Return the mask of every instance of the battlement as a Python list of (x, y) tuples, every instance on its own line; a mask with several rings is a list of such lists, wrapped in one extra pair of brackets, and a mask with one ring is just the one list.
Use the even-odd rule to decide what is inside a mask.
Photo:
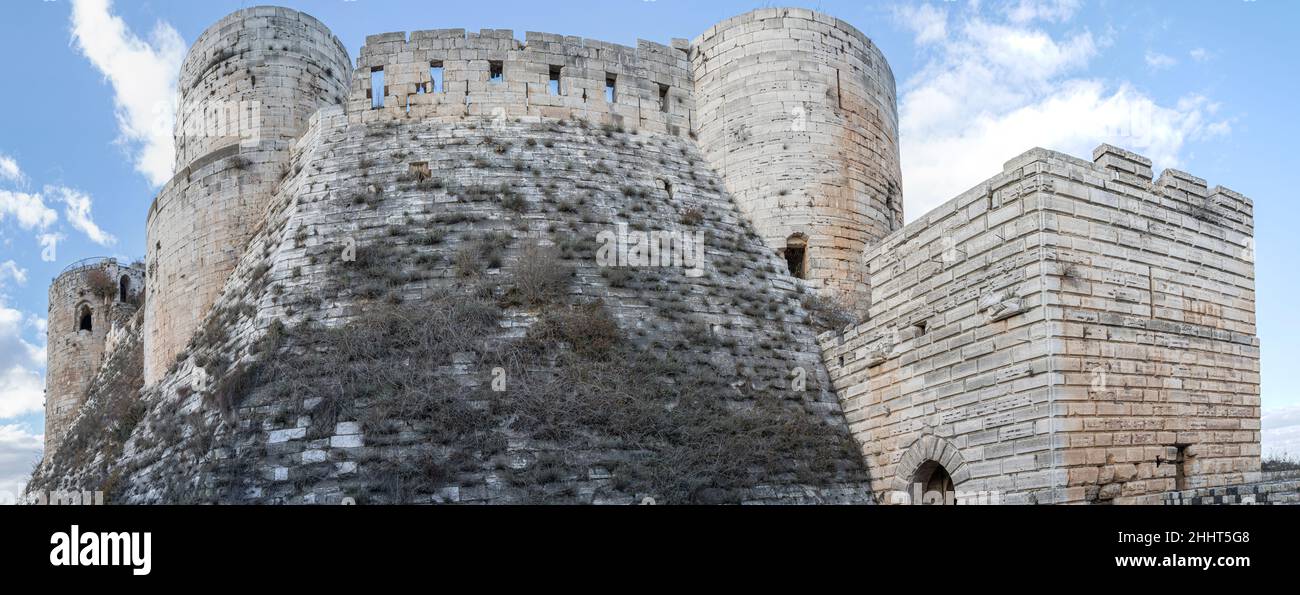
[(1145, 157), (1104, 143), (1093, 151), (1094, 164), (1112, 172), (1114, 182), (1149, 191), (1157, 190), (1166, 198), (1184, 203), (1200, 211), (1196, 216), (1215, 216), (1231, 222), (1245, 229), (1253, 229), (1253, 203), (1248, 197), (1221, 186), (1209, 187), (1206, 180), (1180, 170), (1169, 168), (1162, 172), (1158, 179), (1153, 176), (1151, 160)]
[[(1150, 158), (1104, 144), (1088, 160), (1036, 147), (1006, 162), (1003, 171), (904, 226), (895, 79), (881, 49), (845, 21), (805, 9), (765, 8), (724, 20), (694, 39), (624, 45), (565, 35), (497, 29), (434, 29), (368, 35), (356, 61), (321, 22), (294, 10), (260, 6), (230, 14), (199, 36), (181, 68), (176, 173), (148, 209), (146, 268), (96, 258), (69, 266), (50, 287), (47, 438), (58, 443), (106, 352), (125, 342), (140, 348), (145, 389), (205, 407), (186, 387), (199, 367), (216, 376), (258, 359), (259, 338), (274, 322), (348, 324), (378, 296), (399, 305), (445, 283), (502, 280), (503, 255), (479, 260), (501, 238), (544, 237), (578, 268), (583, 298), (603, 298), (651, 344), (669, 332), (683, 349), (704, 351), (728, 339), (742, 361), (750, 346), (794, 360), (833, 384), (838, 397), (807, 405), (834, 424), (841, 411), (871, 470), (872, 489), (881, 494), (917, 483), (1003, 493), (1007, 502), (1117, 502), (1249, 481), (1259, 470), (1259, 345), (1256, 333), (1251, 199), (1175, 168), (1155, 174)], [(698, 311), (633, 303), (664, 288), (637, 270), (637, 285), (580, 252), (598, 227), (649, 223), (709, 233), (710, 284), (749, 271), (712, 289), (676, 290), (702, 300)], [(840, 299), (866, 321), (804, 345), (744, 338), (813, 319), (804, 296), (789, 304), (763, 296), (798, 289)], [(356, 449), (366, 438), (348, 422), (320, 429)], [(354, 238), (370, 264), (355, 267), (338, 260)], [(305, 428), (264, 429), (287, 442), (307, 438)], [(277, 498), (292, 492), (289, 467), (276, 470)], [(332, 457), (314, 445), (292, 464)], [(522, 312), (509, 323), (515, 333), (538, 319)], [(642, 323), (660, 314), (676, 326)], [(753, 324), (734, 325), (740, 307)]]
[(548, 33), (527, 32), (525, 41), (516, 40), (512, 30), (484, 29), (476, 33), (456, 28), (368, 36), (357, 63), (347, 105), (352, 123), (363, 123), (399, 119), (456, 119), (472, 116), (500, 118), (542, 117), (556, 119), (576, 118), (638, 130), (683, 135), (690, 131), (694, 110), (694, 96), (685, 40), (677, 40), (672, 47), (640, 39), (636, 48), (601, 41)]
[(1036, 147), (1008, 161), (1004, 171), (924, 215), (866, 252), (872, 296), (868, 322), (820, 336), (826, 362), (852, 428), (861, 437), (878, 493), (896, 491), (926, 478), (925, 462), (937, 459), (960, 491), (999, 491), (1007, 502), (1146, 502), (1152, 494), (1249, 482), (1259, 473), (1259, 343), (1256, 337), (1251, 203), (1248, 198), (1172, 168), (1154, 179), (1149, 158), (1104, 144), (1091, 161)]

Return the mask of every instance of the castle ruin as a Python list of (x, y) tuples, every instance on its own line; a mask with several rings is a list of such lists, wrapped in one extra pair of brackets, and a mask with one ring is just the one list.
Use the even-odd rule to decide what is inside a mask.
[[(128, 501), (167, 501), (155, 480), (179, 444), (215, 432), (250, 432), (241, 445), (193, 453), (195, 461), (254, 459), (238, 476), (235, 500), (314, 502), (340, 498), (370, 459), (406, 456), (380, 449), (366, 424), (341, 419), (316, 433), (320, 395), (296, 395), (292, 409), (275, 399), (235, 408), (238, 422), (204, 410), (204, 397), (258, 356), (266, 336), (295, 321), (338, 327), (363, 318), (378, 296), (403, 304), (459, 277), (488, 278), (512, 265), (484, 264), (485, 274), (458, 269), (467, 247), (487, 251), (486, 229), (569, 251), (569, 241), (615, 224), (706, 228), (711, 282), (660, 280), (639, 293), (605, 269), (578, 263), (574, 294), (598, 298), (643, 346), (662, 349), (675, 336), (734, 391), (793, 390), (789, 369), (808, 375), (812, 386), (784, 406), (851, 437), (862, 461), (845, 461), (813, 490), (804, 476), (744, 488), (740, 501), (891, 502), (914, 490), (996, 495), (1005, 503), (1182, 502), (1260, 480), (1259, 342), (1255, 330), (1252, 203), (1242, 195), (1173, 169), (1155, 177), (1145, 157), (1103, 144), (1089, 161), (1038, 148), (1013, 158), (993, 177), (904, 227), (895, 82), (885, 57), (860, 31), (838, 19), (804, 9), (763, 9), (725, 20), (695, 39), (628, 46), (554, 34), (442, 29), (369, 36), (356, 61), (320, 21), (291, 9), (257, 6), (228, 15), (198, 38), (181, 68), (176, 173), (148, 210), (145, 270), (96, 264), (146, 293), (142, 312), (126, 330), (142, 355), (144, 422), (121, 446)], [(81, 276), (70, 270), (51, 287), (47, 461), (83, 403), (95, 367), (123, 343), (80, 334)], [(382, 245), (401, 277), (375, 289), (330, 286), (349, 267), (348, 251)], [(488, 471), (428, 488), (432, 501), (513, 501)], [(564, 462), (582, 470), (567, 481), (582, 501), (598, 503), (618, 478), (611, 462)], [(859, 309), (862, 322), (818, 334), (809, 323), (814, 295)], [(528, 329), (546, 314), (514, 307), (500, 327)], [(509, 447), (519, 469), (543, 460), (542, 447)], [(452, 376), (474, 387), (472, 354), (458, 353)], [(420, 249), (464, 228), (460, 252)], [(406, 238), (411, 227), (447, 229), (421, 242)], [(86, 472), (69, 467), (44, 479), (57, 483)], [(842, 468), (864, 464), (869, 479), (845, 476)], [(169, 419), (189, 420), (179, 436), (163, 428)]]

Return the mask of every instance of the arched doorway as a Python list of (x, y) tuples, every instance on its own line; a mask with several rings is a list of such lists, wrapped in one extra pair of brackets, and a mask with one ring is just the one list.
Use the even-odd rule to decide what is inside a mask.
[(913, 475), (912, 484), (918, 486), (921, 497), (921, 504), (930, 505), (956, 504), (955, 486), (950, 474), (940, 463), (931, 460), (922, 464)]
[(88, 331), (93, 332), (93, 319), (91, 310), (89, 306), (83, 303), (78, 309), (77, 313), (78, 325), (78, 331)]
[(126, 302), (128, 299), (130, 288), (130, 281), (128, 276), (123, 275), (120, 280), (119, 285), (120, 293), (120, 297), (119, 301)]

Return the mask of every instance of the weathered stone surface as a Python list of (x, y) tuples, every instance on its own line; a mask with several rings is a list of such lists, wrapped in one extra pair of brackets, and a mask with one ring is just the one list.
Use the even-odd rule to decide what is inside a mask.
[(52, 452), (57, 449), (64, 434), (79, 413), (96, 374), (128, 332), (127, 328), (137, 313), (144, 291), (144, 269), (140, 264), (128, 266), (113, 259), (92, 259), (69, 266), (54, 280), (49, 289), (45, 418), (45, 452)]
[[(871, 320), (852, 330), (822, 335), (825, 358), (852, 428), (864, 446), (878, 494), (905, 489), (928, 456), (920, 445), (932, 438), (953, 446), (955, 462), (971, 472), (964, 482), (945, 461), (959, 491), (1001, 491), (1006, 502), (1160, 501), (1153, 494), (1256, 481), (1259, 471), (1259, 343), (1255, 335), (1251, 201), (1178, 171), (1151, 183), (1149, 159), (1105, 145), (1095, 152), (1095, 163), (1037, 148), (1009, 162), (1004, 172), (884, 240), (866, 255), (872, 276)], [(1114, 184), (1120, 172), (1133, 176)]]
[[(1259, 348), (1254, 321), (1253, 208), (1249, 198), (1174, 169), (1153, 180), (1150, 159), (1105, 144), (1087, 161), (1037, 148), (1007, 162), (1003, 172), (903, 228), (894, 79), (881, 51), (848, 23), (804, 9), (762, 9), (726, 20), (690, 43), (619, 45), (551, 34), (441, 29), (367, 37), (355, 71), (343, 46), (316, 19), (289, 9), (261, 7), (235, 12), (200, 36), (182, 68), (176, 174), (148, 212), (146, 269), (97, 263), (65, 272), (51, 288), (47, 455), (28, 490), (103, 488), (114, 502), (338, 503), (348, 498), (385, 502), (770, 503), (889, 502), (940, 467), (959, 493), (995, 494), (1005, 503), (1228, 501), (1219, 486), (1250, 485), (1232, 500), (1291, 501), (1289, 482), (1254, 483), (1259, 477)], [(492, 360), (493, 350), (518, 348), (561, 312), (593, 307), (607, 313), (628, 344), (620, 357), (649, 352), (677, 377), (642, 379), (689, 403), (693, 383), (708, 388), (708, 449), (664, 454), (665, 440), (629, 443), (623, 417), (647, 412), (631, 397), (596, 411), (540, 412), (585, 421), (548, 432), (516, 429), (518, 382), (564, 371), (556, 362), (589, 346), (563, 339), (523, 367)], [(309, 366), (329, 349), (281, 341), (347, 331), (403, 304), (426, 304), (428, 316), (443, 316), (458, 305), (449, 295), (490, 304), (491, 327), (438, 337), (451, 351), (408, 362), (399, 349), (358, 359), (438, 380), (421, 388), (452, 416), (435, 420), (373, 404), (392, 395), (348, 392), (298, 376), (283, 384), (256, 374), (282, 357)], [(698, 267), (608, 264), (593, 255), (602, 233), (702, 233), (705, 259)], [(570, 274), (556, 304), (520, 299), (520, 276), (530, 250), (544, 251)], [(103, 270), (149, 292), (141, 312), (108, 298), (86, 299), (85, 270)], [(815, 338), (816, 291), (867, 310), (868, 321)], [(689, 488), (645, 489), (645, 478), (677, 463), (694, 465)], [(727, 452), (751, 444), (769, 459), (721, 472)], [(110, 324), (75, 334), (82, 305)], [(231, 107), (256, 123), (252, 130), (219, 126)], [(783, 255), (801, 245), (806, 251), (798, 280)], [(676, 434), (699, 430), (674, 418)]]

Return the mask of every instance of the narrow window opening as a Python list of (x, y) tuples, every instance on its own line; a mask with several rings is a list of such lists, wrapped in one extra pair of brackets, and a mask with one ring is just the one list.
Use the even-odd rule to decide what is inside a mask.
[(78, 319), (79, 317), (78, 331), (93, 331), (93, 320), (91, 311), (89, 306), (83, 304), (79, 309)]
[(125, 275), (121, 277), (119, 284), (120, 296), (119, 301), (124, 302), (128, 301), (130, 286), (130, 282), (129, 277)]
[(670, 108), (669, 102), (670, 88), (668, 85), (659, 84), (659, 100), (661, 112), (668, 113)]
[(387, 88), (385, 84), (385, 79), (384, 72), (382, 67), (373, 67), (371, 75), (371, 89), (367, 92), (372, 101), (372, 109), (376, 109), (384, 107), (384, 103), (387, 92)]
[(434, 93), (441, 93), (445, 92), (444, 79), (444, 66), (442, 61), (437, 61), (432, 63), (430, 71), (431, 80), (429, 92)]
[(616, 88), (617, 82), (617, 76), (613, 74), (606, 74), (605, 91), (605, 99), (607, 103), (615, 103), (617, 100)]
[(1182, 491), (1187, 489), (1187, 475), (1186, 470), (1187, 460), (1186, 452), (1189, 445), (1176, 445), (1175, 470), (1175, 490)]
[(928, 321), (921, 321), (912, 325), (916, 331), (917, 336), (923, 335), (926, 333), (928, 326)]
[(837, 68), (836, 73), (836, 98), (839, 109), (843, 109), (842, 85), (841, 78), (841, 73)]
[(495, 83), (499, 83), (504, 82), (504, 74), (503, 63), (500, 61), (490, 61), (489, 64), (490, 82)]
[(548, 91), (550, 95), (564, 95), (564, 90), (562, 84), (562, 67), (558, 66), (550, 66), (549, 75)]
[(807, 239), (799, 233), (787, 239), (787, 245), (783, 253), (787, 263), (789, 273), (793, 276), (800, 279), (805, 279), (807, 271), (806, 255)]

